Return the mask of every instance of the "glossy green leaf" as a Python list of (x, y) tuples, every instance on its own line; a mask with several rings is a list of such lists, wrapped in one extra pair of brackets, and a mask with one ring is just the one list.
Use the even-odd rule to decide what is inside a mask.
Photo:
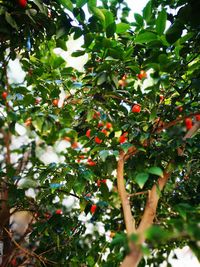
[(155, 167), (150, 167), (147, 171), (149, 172), (147, 173), (153, 174), (159, 176), (163, 177), (161, 176), (163, 176), (163, 172), (161, 168), (154, 166)]
[(149, 174), (144, 172), (142, 173), (138, 173), (135, 178), (135, 182), (138, 184), (141, 189), (143, 188), (145, 184), (149, 177)]
[(159, 35), (162, 35), (164, 32), (166, 25), (167, 17), (167, 13), (165, 9), (164, 9), (160, 12), (159, 12), (156, 22), (156, 30)]

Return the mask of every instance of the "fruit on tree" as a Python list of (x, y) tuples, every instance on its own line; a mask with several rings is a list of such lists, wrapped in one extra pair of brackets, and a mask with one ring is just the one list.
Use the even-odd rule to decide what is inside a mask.
[(95, 138), (95, 143), (100, 144), (102, 143), (102, 140), (100, 138), (96, 137)]
[(71, 144), (71, 148), (76, 149), (79, 147), (78, 142), (75, 142)]
[(178, 109), (179, 112), (182, 112), (183, 111), (183, 107), (181, 106), (179, 106)]
[(93, 204), (90, 209), (91, 213), (94, 214), (97, 208), (97, 205)]
[(147, 76), (146, 72), (143, 70), (142, 69), (138, 75), (137, 74), (138, 79), (140, 79), (141, 80), (146, 78)]
[(121, 79), (118, 81), (118, 85), (124, 87), (128, 84), (127, 83), (126, 80)]
[(93, 114), (93, 119), (98, 119), (96, 118), (100, 117), (100, 112), (95, 111), (94, 116)]
[(185, 121), (185, 125), (187, 130), (190, 130), (192, 128), (193, 124), (192, 119), (190, 118), (186, 118)]
[(119, 138), (119, 143), (121, 144), (127, 141), (127, 137), (126, 137), (123, 135), (122, 134)]
[(25, 8), (27, 4), (27, 0), (19, 0), (18, 2), (20, 6), (20, 7)]
[(195, 116), (196, 121), (200, 121), (200, 114), (198, 114), (196, 115)]
[(107, 122), (105, 127), (110, 130), (112, 128), (112, 124), (113, 123)]
[(88, 159), (87, 163), (88, 163), (89, 166), (95, 166), (96, 165), (96, 161), (95, 163), (92, 159)]
[(62, 138), (66, 141), (69, 142), (71, 142), (71, 138), (66, 136), (67, 137)]
[(158, 97), (160, 98), (160, 102), (163, 102), (164, 98), (164, 97), (165, 96), (161, 95)]
[(27, 118), (24, 124), (27, 126), (30, 126), (32, 123), (32, 119), (31, 118)]
[(61, 209), (58, 209), (54, 212), (58, 215), (62, 215), (62, 213), (63, 213)]
[(5, 90), (2, 94), (2, 99), (6, 100), (6, 99), (8, 95), (8, 94)]
[(97, 126), (99, 128), (103, 127), (104, 126), (103, 122), (100, 121)]
[(91, 129), (88, 129), (86, 132), (86, 137), (90, 138), (91, 136)]
[(134, 113), (140, 113), (141, 109), (141, 106), (139, 104), (135, 104), (134, 106), (133, 104), (132, 111)]
[(105, 134), (106, 137), (107, 135), (108, 137), (109, 133), (106, 129), (103, 129), (100, 131)]
[(54, 99), (52, 102), (52, 103), (54, 106), (58, 106), (59, 99), (58, 101), (58, 99)]

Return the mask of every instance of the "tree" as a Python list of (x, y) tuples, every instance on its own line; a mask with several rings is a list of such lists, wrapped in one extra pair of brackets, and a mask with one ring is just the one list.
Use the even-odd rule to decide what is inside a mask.
[[(96, 1), (63, 1), (35, 1), (1, 1), (0, 51), (1, 69), (1, 149), (2, 153), (1, 168), (1, 208), (0, 213), (1, 243), (4, 247), (1, 266), (76, 266), (144, 266), (148, 264), (155, 266), (167, 259), (169, 254), (174, 248), (189, 245), (198, 258), (200, 257), (198, 248), (199, 232), (198, 225), (199, 185), (199, 94), (198, 90), (200, 82), (199, 59), (200, 46), (199, 35), (198, 1), (149, 1), (141, 14), (134, 14), (135, 21), (130, 23), (127, 19), (129, 9), (124, 1), (102, 1), (101, 6), (97, 6)], [(84, 74), (66, 66), (66, 62), (53, 51), (57, 46), (65, 50), (67, 37), (73, 33), (74, 39), (84, 37), (84, 44), (80, 50), (72, 54), (76, 57), (88, 53), (89, 57)], [(18, 211), (27, 211), (31, 213), (31, 219), (27, 229), (21, 236), (17, 236), (9, 222), (10, 217)], [(23, 85), (10, 83), (8, 77), (8, 62), (18, 56), (26, 75)], [(47, 148), (56, 151), (56, 161), (45, 165), (40, 156)], [(92, 234), (86, 231), (86, 225), (80, 216), (87, 216), (95, 228), (101, 222), (106, 232), (96, 230)], [(73, 196), (78, 202), (70, 211), (63, 205), (63, 200), (68, 196)], [(28, 139), (14, 148), (13, 143), (23, 131)], [(86, 4), (90, 14), (89, 20), (86, 17), (83, 8)], [(34, 196), (26, 195), (29, 188), (34, 188)], [(61, 92), (66, 96), (62, 102)], [(171, 25), (166, 29), (167, 21)], [(112, 189), (108, 186), (112, 181)], [(107, 259), (103, 257), (107, 251)]]

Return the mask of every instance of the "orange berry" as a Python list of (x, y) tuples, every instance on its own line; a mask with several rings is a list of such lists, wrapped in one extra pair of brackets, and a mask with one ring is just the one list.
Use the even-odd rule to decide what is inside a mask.
[(124, 87), (128, 84), (127, 83), (126, 80), (121, 79), (118, 81), (118, 85)]
[(58, 99), (54, 99), (52, 102), (54, 106), (58, 106), (59, 99), (58, 101)]
[(28, 118), (25, 122), (24, 124), (27, 126), (30, 126), (32, 123), (32, 119), (30, 118)]
[(141, 106), (139, 104), (135, 104), (134, 106), (133, 104), (132, 111), (132, 112), (136, 113), (140, 113), (141, 109)]
[(101, 184), (101, 180), (98, 179), (97, 181), (97, 185), (99, 188)]
[(160, 98), (160, 102), (162, 102), (164, 100), (164, 96), (162, 95), (160, 95), (159, 98)]
[(79, 156), (80, 159), (84, 159), (85, 157), (85, 155), (79, 155)]
[(71, 148), (75, 149), (79, 147), (78, 143), (77, 142), (73, 142), (75, 143), (71, 144)]
[(110, 233), (110, 238), (113, 238), (115, 235), (115, 233), (113, 232)]
[(94, 214), (97, 208), (97, 205), (94, 204), (92, 205), (90, 210), (92, 214)]
[(71, 138), (69, 137), (64, 137), (63, 139), (68, 142), (72, 141), (71, 140)]
[(95, 137), (95, 141), (97, 144), (101, 144), (102, 142), (102, 140), (97, 137)]
[(137, 74), (138, 79), (140, 79), (141, 80), (146, 78), (147, 76), (146, 72), (143, 70), (142, 69), (138, 75)]
[(106, 129), (103, 129), (100, 131), (105, 134), (106, 137), (107, 135), (108, 137), (109, 133)]

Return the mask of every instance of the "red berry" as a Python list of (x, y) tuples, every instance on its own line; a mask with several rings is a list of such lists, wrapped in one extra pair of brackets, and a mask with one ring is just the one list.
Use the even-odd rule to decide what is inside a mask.
[(98, 124), (98, 128), (100, 128), (104, 126), (103, 122), (99, 122)]
[(96, 162), (95, 162), (90, 159), (88, 159), (88, 165), (91, 166), (95, 166), (96, 164)]
[(158, 96), (160, 97), (160, 101), (161, 103), (164, 99), (164, 96), (162, 95)]
[(185, 121), (185, 125), (187, 130), (191, 129), (193, 125), (192, 120), (191, 118), (186, 118)]
[(108, 122), (106, 124), (106, 128), (109, 129), (113, 128), (112, 127), (112, 123)]
[(119, 143), (121, 144), (125, 142), (126, 140), (127, 142), (127, 138), (123, 135), (122, 134), (119, 138)]
[(198, 115), (195, 115), (196, 121), (200, 121), (200, 114), (196, 114)]
[(106, 179), (102, 179), (104, 180), (101, 180), (101, 184), (102, 183), (106, 184), (107, 180)]
[(17, 266), (17, 262), (15, 258), (11, 260), (11, 266)]
[(49, 219), (51, 216), (51, 214), (49, 213), (44, 213), (44, 217), (47, 219)]
[(2, 94), (2, 97), (5, 101), (6, 99), (8, 95), (8, 94), (5, 90)]
[(89, 129), (86, 131), (86, 135), (89, 139), (91, 137), (90, 133), (91, 135), (91, 129)]
[(94, 214), (97, 208), (97, 205), (94, 204), (92, 205), (90, 210), (92, 214)]
[(95, 114), (93, 116), (94, 119), (98, 119), (96, 118), (100, 117), (100, 112), (95, 111)]
[(97, 137), (95, 137), (95, 141), (97, 144), (101, 144), (102, 142), (102, 140)]
[(141, 109), (141, 106), (139, 104), (135, 104), (134, 106), (133, 104), (132, 111), (132, 112), (136, 113), (140, 113)]
[(52, 102), (54, 106), (58, 106), (59, 99), (58, 101), (58, 99), (54, 99)]
[(98, 179), (97, 181), (97, 185), (99, 188), (101, 184), (101, 180)]
[(85, 155), (79, 155), (79, 156), (80, 159), (84, 159), (85, 157)]
[(178, 111), (181, 112), (183, 111), (183, 107), (181, 105), (179, 108), (178, 106)]
[(19, 2), (18, 2), (21, 7), (24, 8), (25, 8), (27, 4), (27, 0), (19, 0)]
[(122, 135), (125, 137), (129, 136), (128, 135), (128, 132), (124, 132)]
[(141, 80), (146, 78), (147, 76), (146, 72), (143, 70), (142, 69), (138, 75), (137, 74), (138, 79), (140, 79)]
[(58, 211), (57, 209), (55, 213), (58, 215), (61, 215), (63, 213), (61, 209), (58, 209)]

